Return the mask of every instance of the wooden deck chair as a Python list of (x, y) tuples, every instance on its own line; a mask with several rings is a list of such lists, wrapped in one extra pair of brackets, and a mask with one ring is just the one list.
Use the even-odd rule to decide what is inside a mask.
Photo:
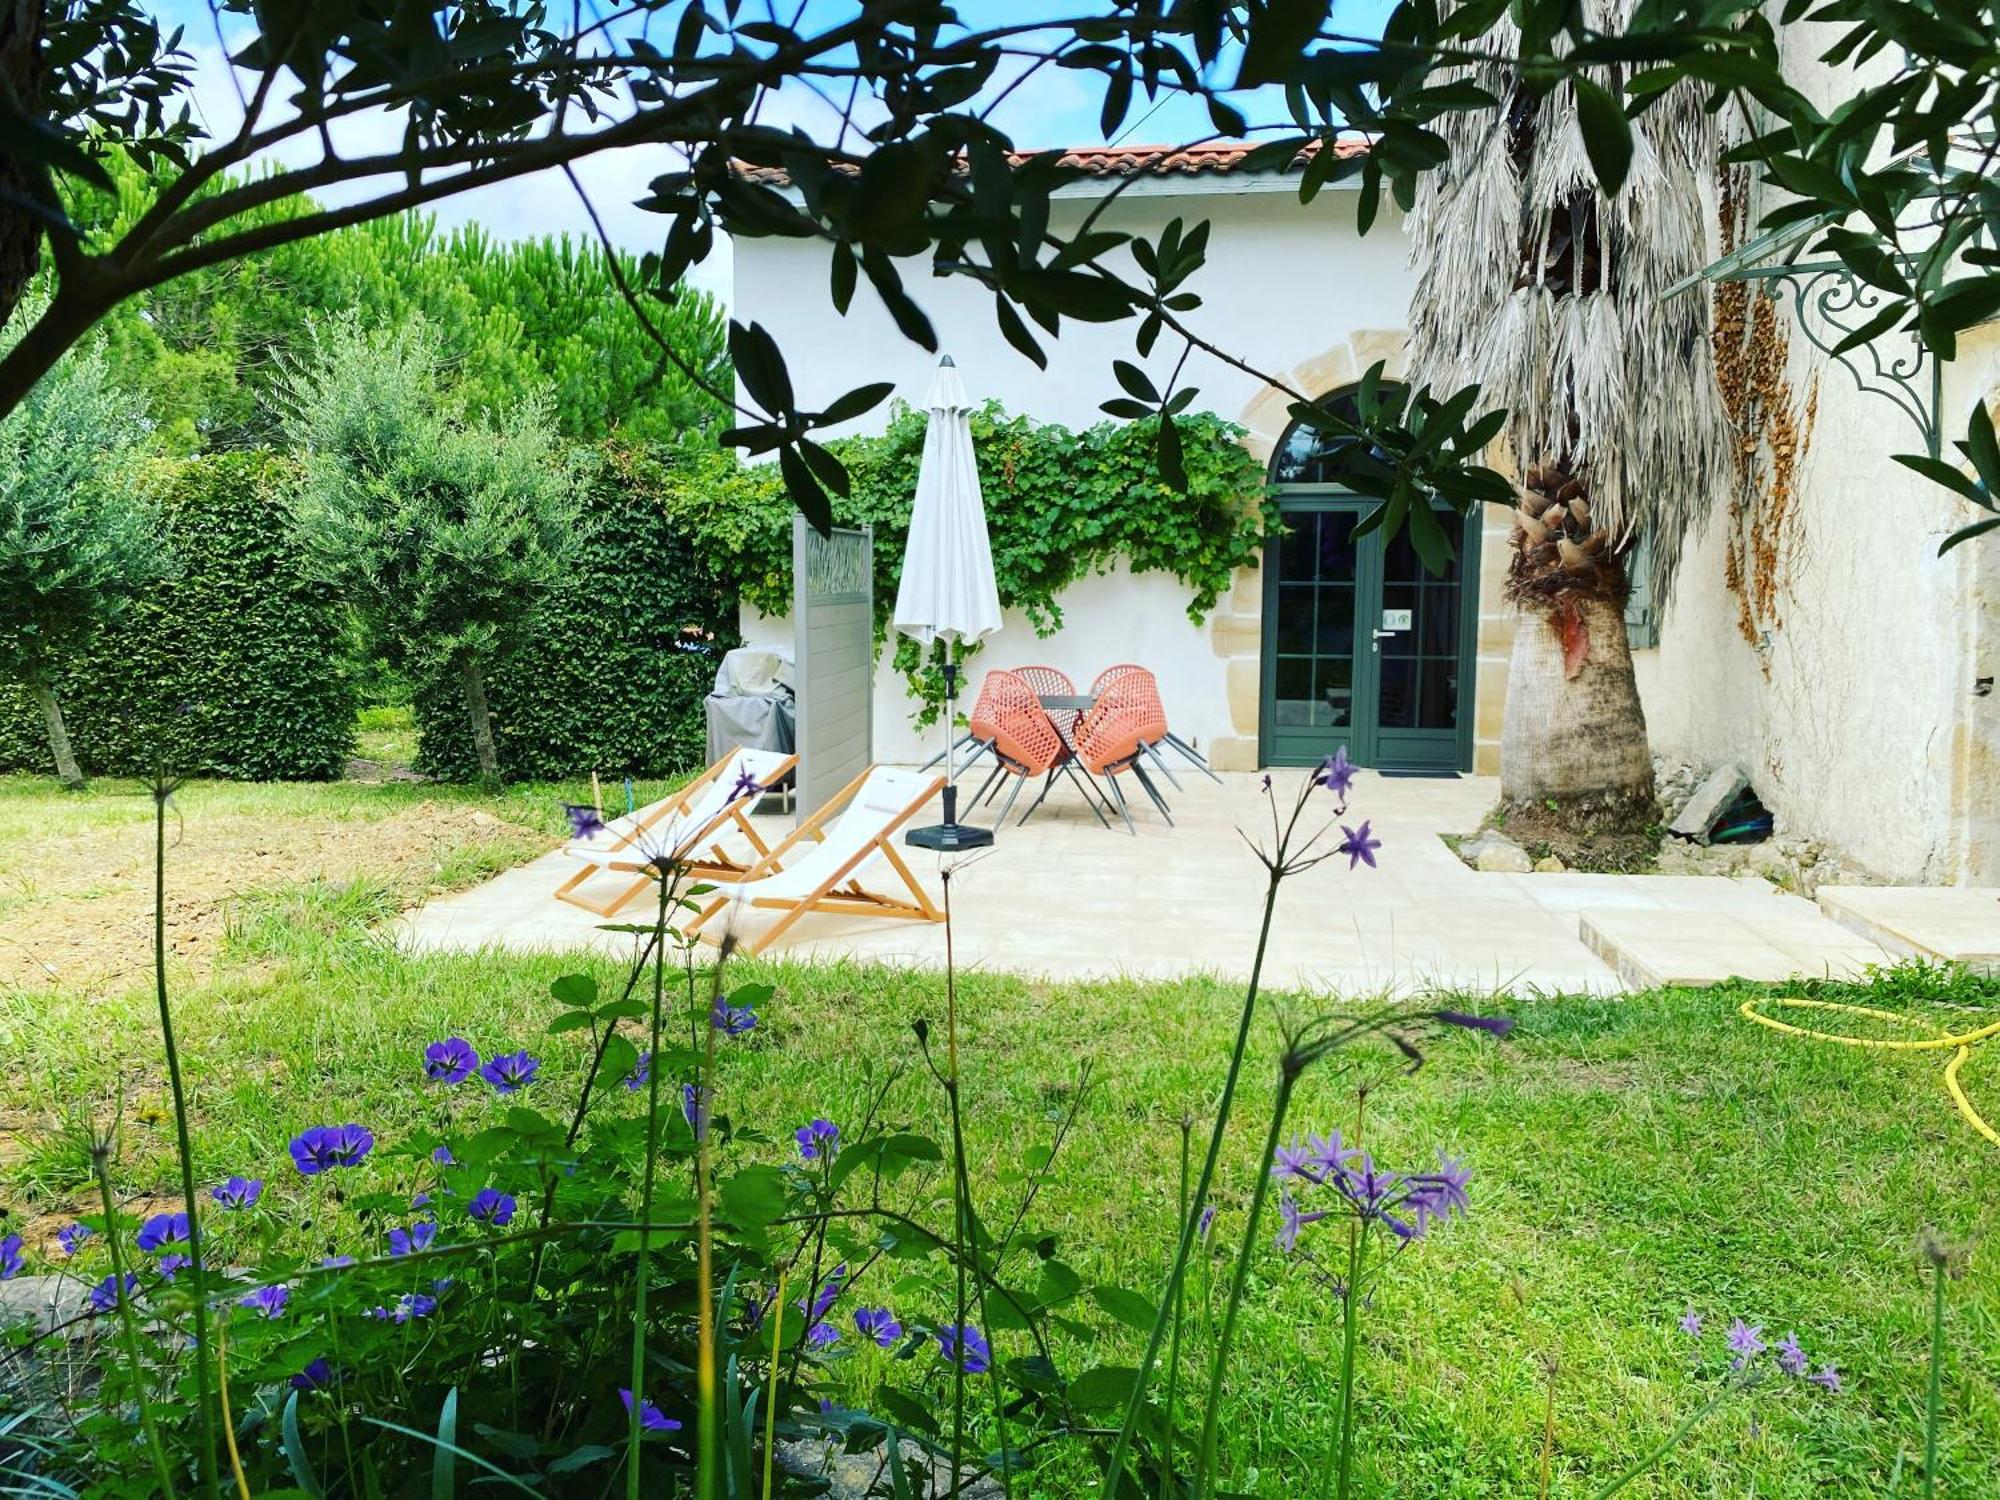
[[(697, 880), (720, 882), (734, 881), (771, 852), (745, 815), (761, 794), (794, 769), (798, 756), (774, 750), (739, 748), (727, 755), (673, 795), (609, 823), (589, 839), (572, 841), (564, 851), (585, 866), (555, 889), (555, 898), (599, 915), (612, 916), (653, 882), (649, 860), (663, 851), (674, 854)], [(615, 891), (585, 892), (583, 886), (605, 873), (628, 877)], [(743, 836), (752, 851), (748, 862), (730, 855), (723, 842), (732, 832)], [(742, 776), (754, 778), (759, 792), (738, 792)]]
[[(894, 835), (944, 787), (944, 776), (887, 767), (872, 767), (853, 781), (711, 903), (687, 927), (694, 935), (725, 910), (750, 906), (781, 910), (785, 914), (762, 934), (740, 937), (745, 952), (759, 954), (808, 911), (938, 922), (944, 917), (893, 846)], [(863, 866), (876, 856), (884, 858), (908, 891), (907, 899), (867, 889), (858, 878)]]

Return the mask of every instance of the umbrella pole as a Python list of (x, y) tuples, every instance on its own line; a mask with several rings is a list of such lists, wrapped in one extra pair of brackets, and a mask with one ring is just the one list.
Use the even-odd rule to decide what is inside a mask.
[(954, 755), (952, 751), (955, 717), (957, 663), (948, 658), (943, 666), (946, 705), (944, 715), (946, 783), (942, 794), (944, 823), (910, 830), (904, 837), (907, 845), (947, 852), (986, 847), (994, 843), (992, 830), (964, 826), (957, 823)]

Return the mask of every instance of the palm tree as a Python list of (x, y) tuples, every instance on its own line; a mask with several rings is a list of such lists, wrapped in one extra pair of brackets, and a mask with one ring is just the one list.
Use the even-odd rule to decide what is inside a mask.
[[(1653, 775), (1624, 621), (1631, 550), (1640, 536), (1649, 538), (1652, 597), (1664, 607), (1677, 573), (1683, 539), (1730, 488), (1732, 435), (1713, 369), (1710, 300), (1693, 294), (1662, 301), (1664, 290), (1708, 261), (1708, 228), (1699, 184), (1716, 169), (1717, 128), (1693, 88), (1677, 85), (1634, 123), (1631, 169), (1615, 197), (1600, 192), (1579, 127), (1575, 90), (1567, 82), (1539, 97), (1524, 88), (1510, 64), (1494, 60), (1463, 70), (1501, 103), (1496, 111), (1452, 113), (1439, 123), (1450, 157), (1419, 189), (1409, 221), (1418, 280), (1411, 313), (1412, 381), (1447, 392), (1476, 381), (1510, 416), (1502, 434), (1521, 488), (1506, 592), (1518, 611), (1502, 736), (1502, 811), (1550, 818), (1570, 834), (1642, 829), (1655, 815)], [(1518, 42), (1504, 22), (1487, 40), (1503, 55)]]

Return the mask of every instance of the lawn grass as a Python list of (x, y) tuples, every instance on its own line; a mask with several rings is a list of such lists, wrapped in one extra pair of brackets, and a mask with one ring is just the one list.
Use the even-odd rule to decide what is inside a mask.
[[(1692, 1305), (1717, 1329), (1739, 1314), (1842, 1368), (1840, 1396), (1785, 1382), (1716, 1413), (1633, 1495), (1885, 1495), (1900, 1461), (1906, 1495), (1922, 1432), (1927, 1297), (1911, 1247), (1925, 1225), (1975, 1247), (1970, 1275), (1952, 1287), (1941, 1490), (1952, 1497), (2000, 1494), (2000, 1300), (1990, 1268), (2000, 1161), (1949, 1109), (1935, 1056), (1868, 1053), (1781, 1038), (1738, 1017), (1738, 990), (1660, 992), (1624, 999), (1454, 997), (1521, 1022), (1505, 1045), (1470, 1035), (1437, 1045), (1423, 1070), (1370, 1098), (1366, 1137), (1386, 1166), (1425, 1167), (1440, 1147), (1474, 1167), (1473, 1213), (1407, 1252), (1371, 1308), (1362, 1366), (1365, 1492), (1374, 1496), (1534, 1496), (1548, 1367), (1557, 1373), (1553, 1495), (1585, 1497), (1704, 1400), (1722, 1361), (1697, 1363), (1675, 1321)], [(544, 1109), (571, 1100), (575, 1037), (545, 1035), (551, 979), (587, 967), (610, 983), (616, 966), (579, 957), (399, 956), (368, 926), (393, 902), (320, 884), (274, 895), (262, 919), (238, 923), (212, 975), (181, 993), (176, 1014), (194, 1098), (200, 1176), (267, 1172), (289, 1236), (342, 1251), (341, 1225), (307, 1225), (283, 1145), (300, 1127), (332, 1120), (363, 1120), (387, 1143), (434, 1120), (417, 1071), (422, 1044), (457, 1032), (486, 1052), (527, 1045), (545, 1058)], [(975, 1188), (989, 1217), (1005, 1213), (1023, 1150), (1047, 1138), (1088, 1064), (1090, 1087), (1036, 1220), (1061, 1227), (1063, 1256), (1091, 1282), (1156, 1287), (1172, 1233), (1181, 1118), (1210, 1113), (1241, 997), (1218, 983), (1049, 984), (985, 973), (961, 982), (961, 1034)], [(0, 997), (0, 1116), (17, 1126), (0, 1160), (0, 1193), (39, 1244), (86, 1201), (79, 1130), (127, 1097), (120, 1186), (135, 1197), (171, 1193), (174, 1182), (156, 1021), (146, 994), (38, 991)], [(942, 1017), (936, 974), (840, 965), (740, 964), (777, 987), (758, 1030), (727, 1054), (718, 1107), (779, 1143), (730, 1147), (735, 1157), (783, 1156), (791, 1128), (815, 1115), (853, 1120), (874, 1070), (902, 1067), (891, 1113), (942, 1136), (942, 1104), (916, 1061), (911, 1022)], [(1268, 1252), (1253, 1274), (1223, 1428), (1225, 1471), (1243, 1493), (1295, 1496), (1319, 1476), (1336, 1369), (1330, 1295)], [(1241, 1238), (1257, 1140), (1273, 1091), (1279, 1015), (1327, 1002), (1274, 996), (1260, 1021), (1219, 1188), (1219, 1243)], [(1895, 971), (1868, 992), (1872, 1003), (1930, 1010), (2000, 1004), (1993, 987), (1931, 972)], [(1350, 1122), (1355, 1103), (1340, 1079), (1309, 1073), (1293, 1116), (1302, 1130)], [(1081, 1494), (1088, 1474), (1054, 1455), (1023, 1493)], [(2000, 1102), (2000, 1055), (1978, 1055), (1965, 1071), (1973, 1096)], [(470, 1115), (498, 1107), (469, 1090), (459, 1102)]]

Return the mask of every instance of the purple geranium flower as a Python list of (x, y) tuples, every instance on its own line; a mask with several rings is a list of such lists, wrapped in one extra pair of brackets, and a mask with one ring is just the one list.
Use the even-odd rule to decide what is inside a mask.
[(1808, 1371), (1809, 1362), (1793, 1331), (1788, 1331), (1776, 1346), (1776, 1359), (1779, 1366), (1784, 1372), (1795, 1377), (1804, 1377)]
[(239, 1175), (233, 1175), (226, 1182), (211, 1189), (211, 1198), (224, 1209), (231, 1211), (242, 1211), (252, 1206), (260, 1199), (264, 1186), (263, 1179), (247, 1179)]
[(628, 1091), (636, 1093), (646, 1087), (650, 1081), (653, 1056), (650, 1051), (641, 1055), (632, 1069), (623, 1080), (624, 1086)]
[(429, 1081), (446, 1085), (457, 1085), (479, 1067), (480, 1060), (476, 1051), (467, 1041), (458, 1037), (451, 1037), (428, 1044), (424, 1052), (424, 1073)]
[(846, 1263), (842, 1262), (832, 1268), (813, 1296), (810, 1307), (804, 1299), (795, 1301), (795, 1305), (810, 1325), (823, 1320), (837, 1298), (848, 1271)]
[(343, 1126), (315, 1126), (303, 1132), (289, 1143), (289, 1150), (300, 1174), (310, 1176), (334, 1169), (356, 1167), (370, 1153), (374, 1143), (373, 1134), (363, 1126), (351, 1123)]
[(93, 1232), (88, 1225), (79, 1222), (68, 1225), (57, 1233), (56, 1240), (65, 1254), (72, 1257), (77, 1254), (83, 1241), (92, 1236)]
[(709, 1121), (709, 1091), (692, 1083), (682, 1084), (682, 1114), (698, 1140), (706, 1137)]
[(725, 998), (717, 995), (711, 1010), (711, 1026), (730, 1037), (741, 1036), (757, 1026), (757, 1018), (751, 1006), (731, 1006)]
[(390, 1229), (387, 1236), (391, 1257), (400, 1257), (426, 1250), (431, 1244), (437, 1234), (437, 1224), (427, 1220), (415, 1221), (407, 1230), (399, 1227)]
[(823, 1118), (817, 1118), (794, 1131), (794, 1135), (801, 1155), (805, 1160), (831, 1160), (838, 1152), (840, 1131), (837, 1125)]
[(189, 1221), (186, 1212), (174, 1212), (154, 1215), (146, 1219), (137, 1234), (135, 1242), (140, 1251), (156, 1254), (168, 1245), (185, 1242), (189, 1235)]
[(1741, 1369), (1756, 1355), (1764, 1351), (1766, 1346), (1762, 1338), (1762, 1325), (1749, 1325), (1740, 1319), (1735, 1319), (1727, 1335), (1727, 1347), (1736, 1356), (1732, 1363), (1733, 1368)]
[(1373, 852), (1381, 847), (1381, 841), (1371, 836), (1371, 820), (1364, 820), (1358, 830), (1342, 824), (1342, 831), (1345, 837), (1337, 847), (1336, 853), (1347, 855), (1350, 859), (1350, 871), (1363, 862), (1373, 869), (1378, 865)]
[(1344, 802), (1354, 780), (1356, 769), (1349, 760), (1345, 746), (1340, 746), (1333, 755), (1326, 758), (1316, 772), (1314, 779), (1316, 785), (1323, 786)]
[(161, 1257), (157, 1264), (157, 1269), (165, 1281), (171, 1282), (175, 1280), (178, 1271), (192, 1264), (191, 1257), (179, 1254), (169, 1254)]
[(337, 1254), (324, 1257), (321, 1262), (322, 1269), (338, 1269), (352, 1266), (356, 1264), (355, 1256), (344, 1254)]
[(534, 1081), (540, 1065), (539, 1060), (524, 1050), (512, 1053), (497, 1055), (479, 1069), (480, 1076), (502, 1095), (513, 1094)]
[(458, 1163), (447, 1145), (438, 1145), (431, 1154), (431, 1160), (436, 1164), (442, 1166), (452, 1166)]
[(20, 1273), (25, 1263), (22, 1253), (23, 1240), (20, 1234), (12, 1234), (0, 1239), (0, 1281), (12, 1279)]
[(428, 1316), (435, 1311), (437, 1303), (435, 1298), (424, 1294), (406, 1293), (401, 1296), (393, 1309), (381, 1305), (373, 1309), (368, 1316), (401, 1324)]
[(239, 1298), (237, 1305), (254, 1312), (268, 1319), (275, 1319), (285, 1312), (290, 1296), (289, 1286), (282, 1284), (273, 1284), (256, 1289)]
[(323, 1388), (332, 1382), (332, 1369), (325, 1357), (317, 1357), (310, 1361), (297, 1373), (290, 1377), (290, 1384), (296, 1391), (307, 1392)]
[(987, 1372), (991, 1362), (991, 1348), (986, 1338), (975, 1325), (946, 1325), (935, 1332), (941, 1357), (948, 1362), (956, 1364), (968, 1374), (981, 1374)]
[(1684, 1333), (1691, 1338), (1698, 1338), (1703, 1331), (1703, 1317), (1690, 1305), (1679, 1321), (1679, 1326)]
[(808, 1329), (805, 1338), (807, 1345), (816, 1348), (825, 1348), (837, 1342), (841, 1336), (840, 1330), (829, 1322), (819, 1321), (811, 1325)]
[[(639, 1405), (639, 1420), (642, 1430), (665, 1433), (681, 1430), (682, 1425), (679, 1421), (669, 1418), (651, 1401), (641, 1401)], [(630, 1389), (620, 1388), (621, 1400), (628, 1417), (633, 1410), (634, 1396)]]
[(603, 830), (605, 825), (595, 806), (563, 802), (561, 806), (570, 825), (572, 838), (578, 840), (588, 839)]
[(863, 1307), (854, 1312), (854, 1324), (859, 1334), (884, 1348), (892, 1348), (903, 1333), (902, 1326), (888, 1307), (873, 1308)]
[[(93, 1309), (101, 1313), (109, 1313), (117, 1309), (120, 1296), (120, 1278), (115, 1275), (108, 1275), (89, 1293), (89, 1301)], [(125, 1296), (130, 1297), (135, 1293), (137, 1286), (137, 1273), (125, 1272), (122, 1281), (122, 1289)]]
[(489, 1223), (496, 1227), (503, 1227), (510, 1223), (516, 1209), (516, 1198), (489, 1187), (478, 1190), (468, 1205), (468, 1212), (472, 1218)]

